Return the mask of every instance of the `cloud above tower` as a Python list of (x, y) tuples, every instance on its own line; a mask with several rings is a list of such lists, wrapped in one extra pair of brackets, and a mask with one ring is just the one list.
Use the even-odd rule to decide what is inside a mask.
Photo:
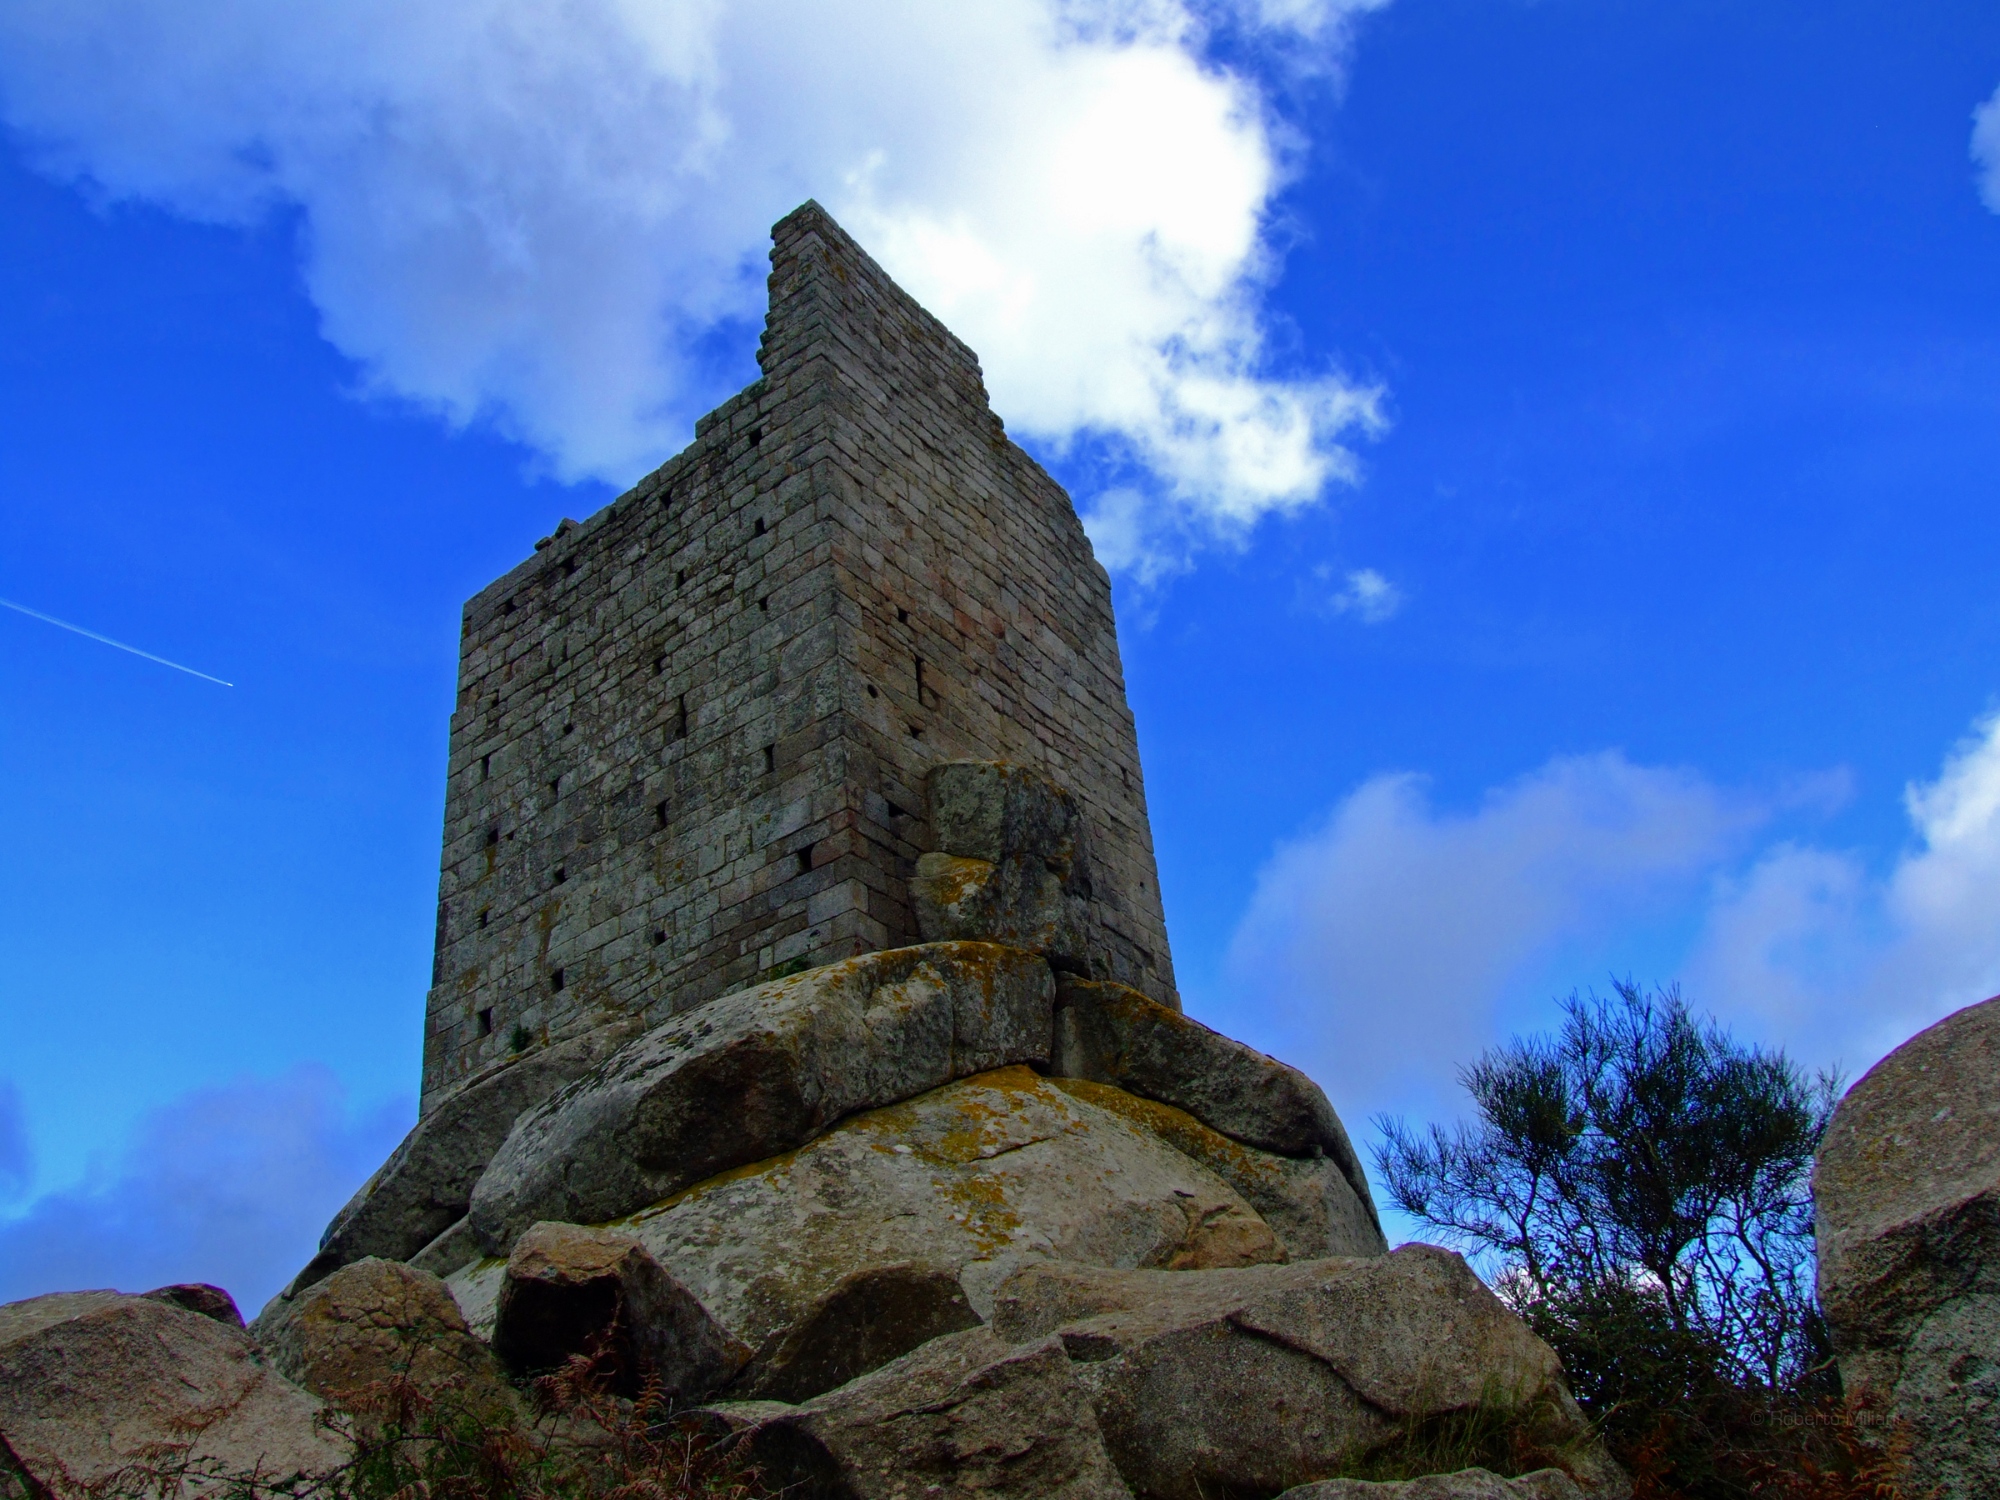
[(245, 226), (295, 214), (306, 286), (328, 340), (356, 362), (369, 392), (415, 403), (457, 425), (485, 421), (541, 453), (557, 476), (628, 482), (676, 448), (730, 380), (715, 351), (747, 348), (761, 310), (767, 226), (807, 196), (818, 197), (917, 295), (981, 353), (997, 407), (1015, 429), (1058, 446), (1090, 440), (1142, 478), (1150, 508), (1138, 538), (1236, 536), (1264, 515), (1301, 508), (1356, 472), (1351, 440), (1381, 425), (1379, 392), (1328, 367), (1278, 370), (1270, 360), (1260, 296), (1275, 270), (1271, 210), (1288, 172), (1287, 135), (1252, 72), (1216, 65), (1207, 43), (1226, 30), (1233, 55), (1269, 57), (1269, 76), (1336, 70), (1353, 16), (1384, 0), (1000, 0), (972, 7), (888, 0), (21, 0), (0, 14), (0, 105), (44, 169), (110, 202), (138, 200), (199, 221)]

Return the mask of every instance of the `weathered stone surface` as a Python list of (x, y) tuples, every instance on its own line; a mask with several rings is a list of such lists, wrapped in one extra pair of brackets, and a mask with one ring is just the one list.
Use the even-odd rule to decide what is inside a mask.
[(217, 1486), (203, 1475), (260, 1473), (268, 1481), (327, 1474), (349, 1458), (349, 1444), (321, 1424), (322, 1402), (255, 1361), (250, 1339), (240, 1328), (162, 1300), (100, 1291), (49, 1295), (0, 1307), (0, 1433), (25, 1472), (55, 1500), (67, 1500), (122, 1473), (136, 1479), (147, 1466), (171, 1469), (187, 1464), (187, 1495), (205, 1494)]
[(184, 1283), (161, 1287), (143, 1294), (146, 1298), (165, 1302), (214, 1319), (234, 1328), (243, 1328), (244, 1321), (232, 1296), (222, 1288), (203, 1283)]
[(708, 1182), (625, 1223), (736, 1335), (761, 1351), (745, 1382), (751, 1386), (790, 1332), (813, 1321), (852, 1273), (899, 1263), (919, 1263), (956, 1275), (977, 1313), (990, 1306), (990, 1289), (1024, 1258), (1054, 1257), (1093, 1265), (1174, 1267), (1261, 1264), (1283, 1256), (1268, 1227), (1221, 1179), (1116, 1116), (1072, 1097), (1023, 1066), (964, 1080), (909, 1102), (860, 1115), (798, 1152)]
[(293, 1297), (274, 1298), (249, 1329), (267, 1361), (290, 1381), (351, 1411), (380, 1398), (384, 1383), (401, 1376), (426, 1393), (451, 1392), (470, 1409), (503, 1419), (514, 1411), (514, 1396), (493, 1353), (472, 1335), (444, 1283), (433, 1275), (396, 1262), (372, 1257), (346, 1265)]
[(955, 1079), (1012, 1063), (1048, 1060), (1053, 978), (1040, 957), (985, 943), (945, 943), (867, 954), (722, 998), (658, 1027), (521, 1119), (477, 1183), (468, 1216), (471, 1230), (487, 1253), (502, 1253), (529, 1224), (542, 1220), (597, 1224), (632, 1212), (719, 1173), (793, 1149), (858, 1111), (906, 1099)]
[(1565, 1391), (1558, 1359), (1453, 1254), (1425, 1246), (1407, 1246), (1389, 1255), (1193, 1273), (1112, 1270), (1057, 1264), (1027, 1267), (1000, 1288), (990, 1325), (997, 1336), (1026, 1344), (1055, 1334), (1075, 1362), (1114, 1461), (1136, 1494), (1163, 1500), (1195, 1500), (1213, 1494), (1270, 1494), (1342, 1471), (1427, 1420), (1483, 1406), (1510, 1412), (1538, 1445), (1554, 1450), (1579, 1479), (1608, 1493), (1623, 1493), (1623, 1477), (1590, 1436), (1588, 1424)]
[(1965, 1008), (1917, 1035), (1871, 1069), (1840, 1102), (1820, 1149), (1814, 1176), (1820, 1300), (1833, 1334), (1845, 1387), (1863, 1402), (1864, 1420), (1904, 1422), (1914, 1440), (1912, 1493), (1936, 1486), (1949, 1496), (2000, 1496), (2000, 997)]
[[(1270, 1229), (1225, 1182), (1148, 1132), (1069, 1094), (1023, 1066), (966, 1079), (909, 1102), (855, 1116), (803, 1149), (717, 1177), (621, 1223), (735, 1336), (759, 1352), (731, 1394), (772, 1386), (797, 1392), (811, 1363), (806, 1330), (840, 1325), (842, 1299), (858, 1295), (855, 1278), (915, 1266), (956, 1277), (976, 1313), (990, 1307), (990, 1289), (1026, 1259), (1050, 1257), (1114, 1266), (1214, 1266), (1264, 1263), (1283, 1257)], [(502, 1263), (489, 1261), (459, 1272), (448, 1282), (476, 1329), (495, 1305)], [(878, 1327), (868, 1347), (879, 1352), (953, 1316), (940, 1295), (923, 1316)]]
[(1057, 966), (1085, 972), (1088, 964), (1087, 928), (1081, 902), (1070, 897), (1063, 880), (1038, 857), (1013, 856), (998, 863), (929, 851), (917, 859), (909, 889), (920, 933), (926, 941), (971, 940), (999, 942), (1038, 953)]
[(893, 1262), (853, 1271), (839, 1279), (804, 1319), (784, 1332), (763, 1358), (755, 1378), (742, 1386), (745, 1394), (770, 1400), (798, 1402), (842, 1385), (932, 1340), (981, 1324), (952, 1269), (916, 1262)]
[(797, 1486), (802, 1496), (872, 1500), (911, 1495), (960, 1495), (1028, 1500), (1129, 1500), (1129, 1491), (1108, 1459), (1089, 1401), (1057, 1339), (1010, 1348), (982, 1327), (932, 1341), (895, 1362), (801, 1406), (749, 1423), (736, 1439), (773, 1487)]
[[(639, 1022), (623, 1020), (597, 1026), (582, 1034), (505, 1059), (437, 1099), (393, 1153), (334, 1218), (323, 1235), (319, 1252), (287, 1290), (300, 1291), (344, 1264), (370, 1256), (409, 1261), (463, 1220), (475, 1184), (519, 1117), (566, 1084), (584, 1075), (641, 1033)], [(437, 1256), (428, 1268), (437, 1271)]]
[(1262, 1151), (1220, 1134), (1180, 1109), (1106, 1085), (1079, 1079), (1057, 1078), (1050, 1081), (1066, 1093), (1142, 1127), (1224, 1179), (1269, 1224), (1289, 1259), (1301, 1260), (1386, 1253), (1388, 1247), (1374, 1216), (1330, 1157), (1293, 1158)]
[(496, 1309), (494, 1350), (514, 1368), (528, 1373), (554, 1368), (576, 1353), (602, 1353), (611, 1360), (607, 1371), (620, 1389), (633, 1392), (649, 1376), (657, 1377), (670, 1397), (683, 1402), (699, 1400), (728, 1381), (752, 1352), (721, 1328), (697, 1299), (664, 1270), (633, 1235), (611, 1230), (542, 1222), (521, 1237), (507, 1263)]
[(1583, 1500), (1585, 1492), (1569, 1475), (1558, 1469), (1542, 1469), (1508, 1479), (1483, 1468), (1470, 1468), (1453, 1473), (1432, 1475), (1398, 1481), (1370, 1481), (1355, 1479), (1333, 1479), (1300, 1486), (1284, 1492), (1284, 1500)]
[(949, 855), (997, 863), (1020, 855), (1043, 861), (1059, 879), (1067, 879), (1083, 857), (1084, 822), (1074, 798), (1064, 789), (1025, 766), (1003, 761), (962, 760), (939, 763), (930, 770), (925, 782), (935, 849)]
[(1323, 1092), (1303, 1073), (1216, 1032), (1124, 985), (1062, 977), (1058, 985), (1053, 1074), (1114, 1085), (1134, 1094), (1176, 1106), (1222, 1134), (1265, 1151), (1295, 1157), (1323, 1155), (1333, 1160), (1380, 1231), (1365, 1174), (1339, 1119)]

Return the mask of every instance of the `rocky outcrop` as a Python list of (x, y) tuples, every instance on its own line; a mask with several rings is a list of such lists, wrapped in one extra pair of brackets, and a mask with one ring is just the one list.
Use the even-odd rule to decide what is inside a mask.
[(508, 1364), (527, 1374), (548, 1370), (576, 1355), (594, 1356), (617, 1389), (633, 1395), (647, 1378), (657, 1378), (667, 1396), (678, 1402), (696, 1402), (727, 1382), (752, 1353), (717, 1324), (697, 1299), (661, 1267), (634, 1236), (616, 1231), (545, 1222), (532, 1227), (517, 1243), (507, 1264), (496, 1307), (493, 1347)]
[(232, 1296), (225, 1289), (204, 1283), (183, 1283), (162, 1287), (141, 1295), (153, 1300), (162, 1301), (219, 1321), (231, 1327), (242, 1328), (245, 1323)]
[(856, 1112), (903, 1100), (963, 1077), (1012, 1063), (1046, 1063), (1052, 1027), (1051, 971), (1036, 955), (987, 943), (942, 943), (869, 954), (723, 997), (655, 1029), (519, 1120), (473, 1191), (467, 1222), (486, 1254), (501, 1254), (534, 1221), (600, 1223), (626, 1215), (722, 1172), (795, 1149)]
[(1864, 1421), (1901, 1425), (1912, 1442), (1911, 1493), (2000, 1497), (2000, 997), (1961, 1010), (1911, 1039), (1871, 1069), (1840, 1102), (1820, 1147), (1814, 1178), (1820, 1301), (1832, 1332), (1846, 1390), (1861, 1401)]
[(1482, 1468), (1469, 1468), (1454, 1473), (1430, 1475), (1401, 1481), (1372, 1481), (1357, 1479), (1333, 1479), (1300, 1486), (1284, 1492), (1284, 1500), (1583, 1500), (1584, 1492), (1569, 1475), (1558, 1469), (1543, 1469), (1509, 1479)]
[(905, 1496), (974, 1496), (992, 1500), (1130, 1500), (1130, 1492), (1107, 1457), (1091, 1405), (1057, 1339), (1011, 1347), (982, 1327), (939, 1339), (835, 1391), (792, 1409), (763, 1404), (733, 1423), (741, 1450), (771, 1486), (813, 1499), (885, 1500)]
[(620, 1021), (529, 1051), (491, 1067), (440, 1099), (327, 1227), (316, 1255), (288, 1290), (302, 1290), (343, 1265), (370, 1256), (399, 1261), (415, 1258), (465, 1216), (474, 1186), (521, 1114), (600, 1064), (641, 1032), (638, 1022)]
[(351, 1456), (348, 1442), (322, 1424), (322, 1402), (256, 1361), (250, 1337), (226, 1320), (190, 1310), (171, 1298), (85, 1292), (49, 1295), (0, 1307), (0, 1435), (33, 1488), (57, 1500), (123, 1484), (134, 1493), (154, 1493), (149, 1476), (177, 1477), (184, 1495), (213, 1491), (218, 1476), (256, 1474), (272, 1486), (292, 1478), (326, 1476)]
[(289, 1380), (346, 1410), (364, 1412), (385, 1399), (387, 1382), (400, 1378), (425, 1395), (454, 1392), (454, 1402), (494, 1420), (508, 1420), (515, 1411), (515, 1397), (493, 1352), (472, 1336), (455, 1302), (438, 1277), (405, 1265), (372, 1257), (345, 1266), (293, 1297), (275, 1297), (249, 1329), (267, 1362)]
[[(853, 1117), (802, 1149), (722, 1175), (619, 1223), (735, 1338), (757, 1351), (732, 1393), (810, 1395), (815, 1378), (849, 1379), (864, 1355), (891, 1358), (961, 1320), (954, 1284), (976, 1316), (990, 1309), (992, 1287), (1026, 1260), (1051, 1257), (1110, 1266), (1223, 1266), (1275, 1262), (1284, 1255), (1269, 1228), (1225, 1181), (1119, 1116), (1078, 1099), (1025, 1067), (1012, 1067), (955, 1083), (916, 1099)], [(491, 1260), (448, 1279), (475, 1327), (495, 1314), (504, 1266)], [(861, 1342), (833, 1337), (877, 1296), (894, 1314)]]
[(1345, 1470), (1440, 1420), (1481, 1410), (1601, 1493), (1620, 1493), (1624, 1482), (1567, 1393), (1557, 1357), (1453, 1253), (1414, 1244), (1384, 1256), (1177, 1274), (1055, 1265), (1026, 1267), (999, 1290), (990, 1324), (997, 1337), (1022, 1344), (1055, 1337), (1074, 1363), (1114, 1462), (1135, 1493), (1160, 1500), (1197, 1500), (1216, 1494), (1270, 1494)]
[(1223, 1135), (1264, 1151), (1289, 1157), (1327, 1157), (1339, 1169), (1374, 1228), (1377, 1247), (1385, 1249), (1364, 1171), (1337, 1115), (1321, 1090), (1303, 1073), (1216, 1032), (1126, 986), (1064, 977), (1058, 987), (1051, 1071), (1057, 1075), (1113, 1085), (1129, 1093), (1178, 1107)]

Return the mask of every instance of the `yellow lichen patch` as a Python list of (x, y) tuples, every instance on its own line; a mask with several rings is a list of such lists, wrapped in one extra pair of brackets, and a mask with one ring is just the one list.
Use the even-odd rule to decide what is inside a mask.
[(1177, 1107), (1137, 1096), (1113, 1086), (1080, 1079), (1052, 1078), (1048, 1084), (1083, 1102), (1102, 1108), (1146, 1130), (1170, 1146), (1233, 1182), (1259, 1178), (1280, 1186), (1278, 1170), (1263, 1154), (1219, 1133)]

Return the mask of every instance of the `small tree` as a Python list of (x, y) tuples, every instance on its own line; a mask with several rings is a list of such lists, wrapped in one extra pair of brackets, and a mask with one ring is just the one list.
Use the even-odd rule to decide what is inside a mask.
[(1696, 1020), (1675, 988), (1646, 995), (1627, 981), (1610, 997), (1569, 998), (1557, 1036), (1516, 1039), (1487, 1053), (1460, 1075), (1477, 1108), (1476, 1122), (1418, 1131), (1395, 1119), (1380, 1119), (1379, 1171), (1392, 1204), (1480, 1260), (1498, 1288), (1562, 1353), (1579, 1399), (1605, 1417), (1632, 1404), (1663, 1410), (1715, 1381), (1771, 1396), (1809, 1393), (1830, 1376), (1825, 1333), (1814, 1302), (1810, 1168), (1838, 1091), (1833, 1075), (1807, 1076), (1781, 1053), (1740, 1044), (1714, 1023)]

